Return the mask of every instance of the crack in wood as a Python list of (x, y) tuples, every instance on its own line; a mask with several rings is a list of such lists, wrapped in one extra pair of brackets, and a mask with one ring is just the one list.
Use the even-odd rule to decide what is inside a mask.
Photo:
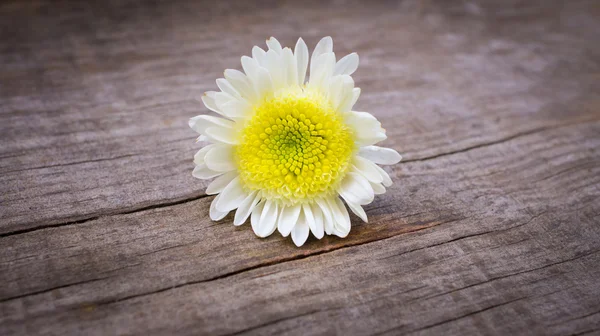
[(345, 244), (329, 249), (320, 250), (313, 253), (303, 254), (277, 260), (275, 260), (230, 272), (214, 277), (196, 281), (192, 281), (156, 290), (150, 292), (137, 294), (123, 297), (115, 300), (102, 301), (95, 303), (98, 305), (107, 305), (119, 302), (136, 298), (155, 294), (182, 287), (197, 284), (220, 280), (244, 273), (254, 270), (304, 259), (353, 247), (365, 245), (376, 242), (383, 241), (394, 238), (403, 234), (412, 233), (431, 228), (431, 227), (455, 222), (465, 218), (459, 218), (436, 224), (432, 226), (428, 226), (407, 232), (404, 232), (394, 235), (377, 239), (367, 240), (362, 242)]
[(105, 217), (124, 215), (144, 211), (168, 207), (187, 203), (211, 196), (212, 195), (202, 194), (200, 195), (179, 200), (155, 204), (120, 212), (112, 213), (108, 213), (104, 215), (96, 216), (85, 218), (79, 220), (53, 224), (40, 226), (19, 230), (12, 231), (0, 234), (0, 238), (38, 231), (46, 229), (81, 224), (99, 219)]
[(110, 161), (115, 160), (132, 157), (139, 155), (140, 154), (127, 154), (113, 157), (79, 161), (71, 162), (60, 164), (45, 166), (40, 166), (27, 168), (25, 169), (4, 171), (0, 173), (4, 174), (19, 172), (42, 169), (60, 167), (89, 163), (93, 163), (105, 161)]
[(401, 163), (416, 162), (421, 162), (461, 153), (464, 153), (472, 150), (491, 146), (504, 143), (525, 136), (527, 136), (546, 131), (564, 128), (586, 123), (591, 122), (596, 122), (600, 120), (595, 118), (588, 119), (566, 124), (561, 124), (553, 126), (549, 126), (536, 128), (531, 130), (520, 132), (510, 136), (496, 140), (479, 144), (456, 150), (425, 157), (412, 159), (402, 160)]
[[(26, 229), (10, 231), (0, 234), (0, 238), (51, 228), (79, 224), (98, 219), (102, 217), (123, 215), (158, 208), (166, 207), (185, 203), (197, 200), (209, 196), (205, 194), (199, 196), (188, 198), (182, 200), (162, 203), (134, 209), (122, 212), (108, 213), (104, 215), (95, 216), (73, 221), (39, 226)], [(539, 128), (525, 132), (522, 132), (512, 136), (495, 141), (465, 148), (460, 150), (443, 153), (436, 155), (419, 159), (404, 160), (403, 163), (414, 162), (419, 162), (436, 159), (442, 157), (466, 152), (475, 149), (491, 146), (512, 140), (516, 138), (550, 130), (564, 128), (592, 121), (597, 121), (597, 119), (590, 119), (592, 120), (583, 121), (552, 127), (545, 127)]]

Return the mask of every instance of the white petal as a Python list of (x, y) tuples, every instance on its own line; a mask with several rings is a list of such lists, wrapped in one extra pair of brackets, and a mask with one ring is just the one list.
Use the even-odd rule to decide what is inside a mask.
[(205, 135), (211, 139), (223, 143), (233, 145), (237, 145), (239, 142), (238, 135), (236, 131), (230, 128), (227, 128), (216, 126), (210, 127), (205, 130)]
[(208, 115), (200, 115), (194, 117), (189, 120), (189, 126), (195, 131), (200, 134), (206, 135), (206, 129), (212, 127), (221, 127), (225, 128), (230, 129), (234, 126), (233, 122), (225, 119)]
[(381, 127), (381, 123), (372, 115), (366, 112), (360, 112), (352, 111), (345, 114), (346, 123), (353, 127), (357, 135), (357, 143), (362, 146), (372, 145), (373, 144), (386, 139), (385, 130)]
[(333, 42), (331, 37), (327, 36), (327, 37), (322, 38), (317, 44), (313, 52), (311, 59), (311, 76), (312, 74), (312, 63), (314, 63), (317, 59), (317, 58), (323, 54), (333, 52)]
[(225, 115), (231, 118), (244, 118), (248, 116), (252, 111), (252, 107), (246, 100), (240, 99), (235, 99), (222, 104), (219, 106), (223, 113)]
[(206, 194), (211, 195), (220, 193), (234, 178), (238, 176), (238, 172), (237, 171), (233, 171), (224, 174), (218, 177), (210, 183), (206, 190)]
[(334, 220), (332, 214), (329, 204), (325, 199), (317, 199), (316, 202), (317, 205), (321, 210), (323, 214), (323, 223), (325, 232), (329, 235), (333, 233)]
[(241, 61), (242, 67), (245, 73), (248, 77), (253, 83), (256, 83), (258, 72), (258, 68), (259, 70), (260, 66), (256, 60), (247, 56), (242, 56)]
[(367, 204), (372, 202), (374, 197), (374, 193), (368, 181), (362, 176), (353, 172), (346, 174), (338, 189), (339, 194), (348, 202), (360, 204)]
[(260, 68), (258, 72), (257, 82), (255, 85), (256, 90), (258, 99), (262, 99), (273, 92), (273, 86), (270, 74), (265, 68)]
[(382, 183), (385, 187), (389, 187), (392, 185), (392, 181), (390, 177), (387, 172), (382, 169), (381, 167), (377, 166), (376, 167), (378, 171), (382, 177), (383, 182)]
[(250, 81), (247, 76), (243, 73), (237, 70), (232, 69), (228, 69), (224, 71), (224, 75), (227, 80), (243, 98), (245, 98), (251, 101), (254, 101), (256, 97), (253, 87)]
[(297, 222), (301, 209), (301, 205), (297, 204), (297, 205), (283, 207), (279, 218), (278, 225), (278, 229), (282, 236), (287, 237), (290, 233)]
[(252, 50), (252, 54), (253, 58), (257, 61), (260, 66), (264, 66), (264, 65), (266, 61), (266, 52), (261, 48), (257, 46), (254, 46)]
[(230, 211), (237, 208), (243, 200), (247, 197), (248, 193), (244, 191), (241, 185), (239, 176), (231, 181), (224, 189), (219, 195), (221, 200), (216, 204), (217, 210), (224, 212), (226, 211)]
[(361, 91), (361, 89), (356, 87), (352, 90), (352, 99), (350, 102), (350, 109), (352, 109), (356, 103), (360, 95)]
[(366, 214), (363, 208), (358, 204), (347, 202), (346, 202), (351, 211), (356, 215), (364, 221), (362, 222), (368, 223), (368, 219)]
[(359, 58), (356, 53), (352, 53), (347, 55), (341, 59), (337, 62), (334, 71), (334, 75), (351, 75), (357, 70), (359, 63)]
[(335, 221), (334, 227), (332, 233), (342, 238), (346, 237), (350, 231), (350, 227), (351, 228), (349, 215), (346, 208), (338, 197), (334, 197), (333, 199), (327, 199), (329, 205), (332, 212), (332, 216)]
[(221, 144), (217, 144), (212, 147), (205, 157), (205, 162), (208, 168), (215, 171), (227, 172), (235, 169), (236, 168), (234, 160), (234, 150), (232, 146)]
[(259, 196), (258, 191), (254, 191), (244, 199), (236, 211), (233, 224), (236, 226), (242, 225), (245, 222), (261, 199), (260, 194)]
[(354, 156), (353, 163), (359, 173), (369, 180), (370, 182), (377, 183), (381, 183), (383, 180), (379, 172), (375, 167), (376, 165), (372, 162), (360, 156)]
[(205, 157), (209, 150), (211, 150), (214, 146), (214, 144), (209, 144), (199, 150), (194, 156), (194, 164), (197, 165), (201, 165), (205, 163)]
[(229, 82), (224, 78), (218, 78), (216, 81), (217, 86), (222, 90), (220, 91), (227, 93), (232, 96), (240, 98), (241, 96)]
[(258, 225), (256, 227), (255, 234), (262, 238), (266, 237), (273, 233), (277, 226), (278, 210), (278, 206), (276, 202), (270, 200), (266, 200)]
[(402, 158), (400, 154), (396, 151), (394, 149), (376, 146), (366, 146), (359, 149), (359, 155), (377, 164), (390, 165), (398, 163)]
[(223, 212), (216, 209), (216, 205), (221, 195), (217, 195), (213, 200), (210, 207), (209, 211), (209, 215), (210, 217), (213, 221), (217, 221), (222, 219), (230, 212)]
[(279, 54), (282, 50), (282, 46), (281, 45), (277, 39), (273, 37), (270, 37), (267, 41), (266, 39), (266, 43), (269, 48), (269, 50), (273, 50), (275, 52)]
[(272, 82), (274, 87), (277, 88), (283, 87), (285, 82), (285, 77), (286, 73), (281, 64), (281, 55), (270, 49), (267, 53), (267, 68), (271, 77)]
[(296, 59), (298, 84), (303, 86), (306, 76), (306, 71), (307, 71), (309, 55), (307, 46), (306, 45), (302, 38), (299, 38), (295, 46), (294, 55)]
[(222, 108), (222, 106), (236, 100), (241, 99), (226, 92), (218, 92), (214, 94), (214, 99), (216, 104), (220, 111)]
[(382, 184), (378, 183), (374, 183), (370, 182), (370, 184), (373, 189), (375, 195), (377, 195), (384, 194), (386, 191), (385, 187)]
[(260, 217), (261, 217), (264, 206), (266, 202), (265, 200), (261, 200), (254, 208), (252, 211), (251, 218), (251, 225), (254, 232), (258, 235), (257, 233), (259, 230)]
[(285, 86), (297, 85), (297, 78), (296, 61), (290, 48), (284, 48), (282, 52), (282, 66), (284, 70), (286, 81)]
[(209, 179), (220, 175), (224, 173), (222, 172), (213, 171), (206, 166), (206, 164), (202, 164), (195, 167), (192, 174), (194, 178), (205, 179)]
[(304, 213), (301, 213), (298, 219), (297, 223), (294, 227), (291, 233), (292, 239), (296, 246), (300, 247), (305, 243), (308, 237), (309, 232), (309, 228), (306, 217), (305, 217)]
[(212, 111), (222, 115), (222, 113), (215, 102), (214, 95), (217, 92), (206, 92), (201, 98), (202, 101), (207, 108)]
[(311, 62), (310, 67), (310, 74), (309, 83), (313, 86), (317, 88), (324, 88), (324, 85), (327, 84), (333, 72), (333, 69), (335, 65), (335, 55), (332, 53), (326, 53), (316, 58), (315, 63)]
[(324, 235), (324, 215), (320, 207), (315, 203), (311, 204), (311, 208), (314, 218), (315, 221), (313, 226), (309, 225), (313, 234), (317, 239), (321, 239)]
[(371, 136), (359, 137), (357, 142), (359, 146), (363, 146), (372, 145), (387, 139), (387, 137), (385, 133), (381, 132), (376, 132)]
[(333, 106), (340, 112), (346, 112), (350, 111), (352, 107), (354, 82), (352, 78), (348, 75), (339, 76), (342, 78), (342, 84), (338, 104)]

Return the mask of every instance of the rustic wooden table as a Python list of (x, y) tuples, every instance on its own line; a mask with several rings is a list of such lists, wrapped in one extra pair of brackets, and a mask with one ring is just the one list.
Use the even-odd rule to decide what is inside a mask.
[[(81, 3), (35, 1), (3, 2), (0, 9), (0, 335), (35, 334), (191, 334), (429, 334), (436, 335), (493, 334), (600, 335), (600, 1), (430, 1), (376, 2), (271, 1), (257, 4), (242, 2), (131, 3), (116, 0)], [(257, 239), (249, 226), (233, 227), (231, 215), (218, 223), (207, 218), (211, 198), (203, 193), (207, 183), (191, 178), (195, 134), (187, 126), (188, 118), (207, 111), (197, 100), (227, 68), (239, 68), (239, 57), (271, 35), (290, 46), (301, 35), (311, 47), (324, 35), (332, 35), (338, 55), (357, 50), (362, 62), (355, 78), (363, 93), (356, 109), (373, 112), (389, 131), (384, 144), (405, 154), (402, 164), (386, 168), (396, 184), (366, 208), (371, 223), (365, 224), (353, 217), (350, 237), (310, 239), (302, 249), (278, 235)]]

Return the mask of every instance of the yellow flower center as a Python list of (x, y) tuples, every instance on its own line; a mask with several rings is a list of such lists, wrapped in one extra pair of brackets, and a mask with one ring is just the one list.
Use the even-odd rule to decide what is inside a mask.
[(335, 111), (328, 99), (321, 94), (307, 88), (296, 87), (277, 92), (255, 107), (253, 116), (242, 131), (240, 145), (236, 146), (235, 155), (243, 186), (250, 190), (261, 190), (264, 198), (279, 200), (286, 204), (309, 203), (316, 197), (332, 194), (349, 167), (349, 163), (354, 150), (354, 136), (343, 120), (342, 116)]

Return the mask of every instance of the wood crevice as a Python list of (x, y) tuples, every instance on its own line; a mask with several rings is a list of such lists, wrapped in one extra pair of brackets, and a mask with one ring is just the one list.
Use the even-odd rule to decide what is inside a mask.
[(473, 150), (487, 147), (504, 143), (521, 137), (535, 134), (546, 131), (570, 127), (575, 126), (586, 123), (598, 121), (598, 119), (592, 118), (593, 119), (581, 120), (576, 122), (565, 124), (560, 124), (552, 126), (540, 127), (532, 129), (527, 131), (519, 132), (510, 136), (506, 137), (496, 140), (483, 143), (452, 151), (437, 154), (421, 158), (416, 158), (412, 159), (402, 160), (401, 163), (416, 162), (420, 162), (427, 161), (431, 160), (456, 154), (464, 153)]

